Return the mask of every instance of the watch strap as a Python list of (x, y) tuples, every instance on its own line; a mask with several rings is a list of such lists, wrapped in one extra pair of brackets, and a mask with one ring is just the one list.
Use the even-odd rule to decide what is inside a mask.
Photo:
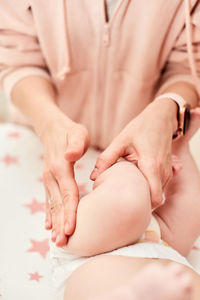
[(168, 99), (166, 98), (174, 100), (177, 104), (178, 108), (177, 115), (178, 127), (176, 132), (173, 136), (173, 138), (177, 138), (184, 135), (187, 129), (188, 125), (188, 110), (190, 107), (186, 102), (183, 97), (175, 93), (165, 93), (155, 98), (155, 100)]
[(155, 98), (155, 100), (161, 100), (159, 99), (169, 98), (173, 100), (178, 104), (179, 108), (182, 108), (186, 103), (186, 102), (183, 97), (175, 93), (166, 93), (164, 94), (163, 94)]

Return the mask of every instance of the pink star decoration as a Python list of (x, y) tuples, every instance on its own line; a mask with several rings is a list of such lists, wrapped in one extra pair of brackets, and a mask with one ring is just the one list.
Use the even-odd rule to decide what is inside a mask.
[(7, 166), (11, 165), (12, 164), (18, 164), (18, 158), (10, 155), (8, 154), (6, 155), (1, 159), (5, 164)]
[(39, 177), (38, 180), (40, 183), (43, 183), (43, 177)]
[(11, 132), (7, 134), (7, 137), (12, 138), (16, 138), (16, 139), (20, 138), (20, 133), (18, 132)]
[(42, 240), (44, 241), (39, 241), (33, 240), (31, 239), (32, 247), (26, 251), (29, 252), (36, 252), (42, 256), (44, 258), (45, 258), (49, 250), (49, 248), (48, 239)]
[(43, 276), (42, 276), (37, 272), (33, 273), (29, 273), (30, 278), (28, 279), (30, 280), (34, 280), (38, 282), (39, 282), (42, 277), (43, 279)]
[(28, 204), (25, 204), (24, 206), (30, 209), (30, 213), (33, 214), (37, 213), (38, 212), (44, 212), (45, 210), (45, 203), (39, 202), (35, 199), (32, 199), (32, 202)]
[(44, 160), (44, 157), (42, 153), (40, 156), (39, 154), (39, 160)]
[(79, 163), (77, 163), (76, 162), (75, 167), (77, 170), (79, 169), (82, 169), (83, 168), (83, 164)]
[(195, 250), (200, 250), (200, 248), (195, 245), (194, 245), (192, 249)]

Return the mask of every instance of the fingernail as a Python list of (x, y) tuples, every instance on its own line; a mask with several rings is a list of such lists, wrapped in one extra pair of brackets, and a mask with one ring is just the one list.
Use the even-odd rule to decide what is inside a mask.
[(94, 179), (96, 178), (98, 171), (99, 170), (95, 167), (91, 174), (91, 178)]
[(47, 219), (45, 222), (45, 226), (48, 227), (49, 227), (49, 221)]
[(56, 243), (58, 243), (60, 239), (60, 235), (58, 235), (56, 239)]
[(68, 234), (69, 232), (70, 227), (68, 221), (65, 225), (65, 234)]
[(52, 239), (54, 240), (56, 237), (56, 232), (54, 230), (52, 233)]
[(166, 200), (165, 194), (163, 192), (162, 199), (162, 206), (165, 202)]

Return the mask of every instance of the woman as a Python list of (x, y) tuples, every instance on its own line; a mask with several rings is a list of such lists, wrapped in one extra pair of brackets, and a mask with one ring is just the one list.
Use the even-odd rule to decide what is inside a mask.
[[(0, 4), (0, 30), (1, 45), (0, 49), (1, 83), (6, 93), (15, 105), (27, 118), (44, 145), (44, 159), (45, 163), (44, 180), (47, 195), (46, 228), (52, 229), (52, 239), (58, 247), (67, 244), (67, 237), (74, 234), (78, 201), (78, 191), (74, 176), (73, 164), (86, 152), (90, 141), (92, 146), (105, 150), (100, 156), (91, 177), (94, 181), (105, 170), (113, 164), (122, 156), (130, 160), (136, 160), (139, 169), (147, 180), (150, 188), (152, 209), (162, 205), (162, 193), (172, 176), (172, 137), (177, 131), (177, 96), (193, 107), (197, 106), (199, 100), (197, 78), (200, 36), (199, 17), (199, 1), (175, 1), (171, 3), (161, 0), (152, 3), (144, 1), (118, 1), (110, 19), (106, 1), (93, 1), (83, 0), (50, 2), (46, 7), (46, 1), (21, 1), (20, 4), (3, 0)], [(163, 99), (153, 101), (157, 95), (165, 95)], [(48, 198), (52, 206), (50, 210)]]

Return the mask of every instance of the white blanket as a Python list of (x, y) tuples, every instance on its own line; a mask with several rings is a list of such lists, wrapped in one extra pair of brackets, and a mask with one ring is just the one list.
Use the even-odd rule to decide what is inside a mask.
[[(51, 279), (51, 275), (48, 251), (49, 250), (48, 241), (49, 233), (44, 230), (44, 189), (41, 181), (42, 173), (42, 156), (43, 150), (41, 145), (34, 133), (25, 128), (11, 124), (0, 125), (0, 232), (0, 299), (5, 300), (22, 299), (35, 300), (45, 299), (52, 300)], [(80, 194), (83, 195), (91, 190), (92, 182), (89, 181), (89, 176), (98, 153), (90, 149), (84, 158), (76, 164), (76, 176), (79, 184)], [(190, 254), (189, 261), (194, 267), (200, 271), (200, 240)]]

